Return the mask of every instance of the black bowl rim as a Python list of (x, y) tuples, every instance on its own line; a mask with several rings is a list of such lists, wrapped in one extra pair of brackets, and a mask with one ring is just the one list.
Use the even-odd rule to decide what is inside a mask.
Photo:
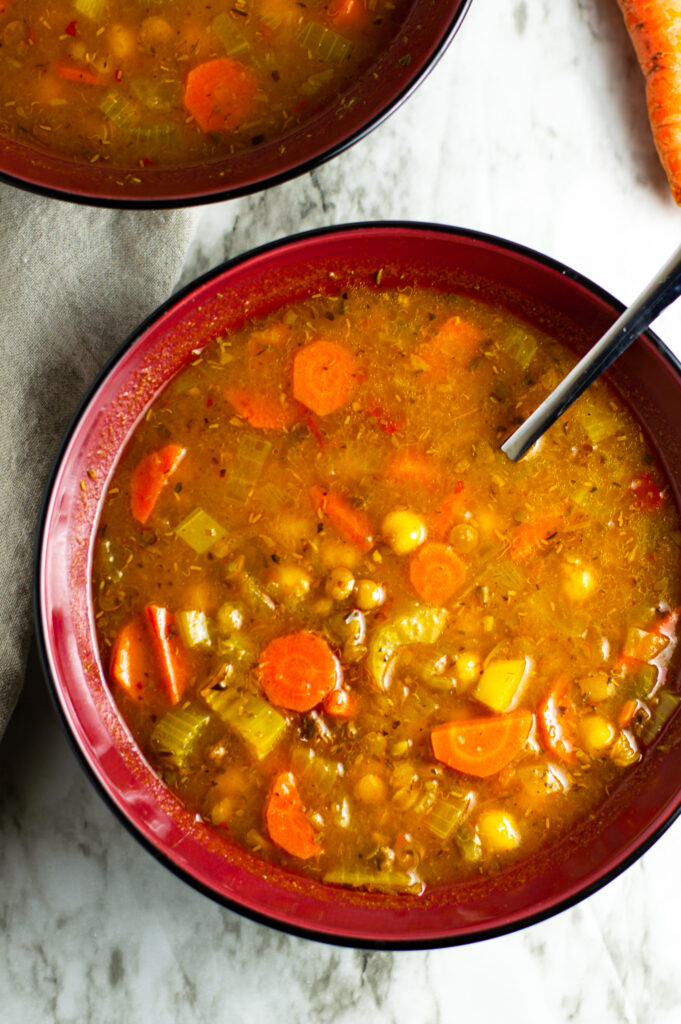
[(27, 192), (80, 205), (114, 209), (176, 209), (197, 206), (251, 195), (287, 182), (314, 170), (345, 151), (365, 137), (402, 106), (423, 82), (439, 62), (461, 26), (473, 0), (462, 0), (430, 57), (416, 75), (408, 80), (402, 89), (379, 109), (370, 120), (320, 153), (287, 170), (272, 174), (258, 182), (230, 188), (212, 188), (203, 193), (176, 198), (144, 199), (136, 200), (132, 197), (107, 197), (94, 194), (77, 194), (60, 188), (29, 181), (0, 169), (0, 182), (11, 185)]
[[(40, 595), (41, 558), (48, 509), (62, 461), (81, 416), (114, 365), (157, 319), (196, 289), (224, 273), (260, 255), (315, 237), (350, 233), (357, 230), (399, 229), (405, 232), (432, 232), (485, 243), (531, 260), (568, 278), (611, 306), (618, 314), (624, 311), (625, 305), (590, 279), (555, 259), (521, 244), (478, 230), (427, 222), (400, 220), (357, 222), (309, 230), (267, 243), (232, 258), (196, 278), (160, 305), (132, 332), (106, 363), (83, 398), (63, 437), (47, 482), (40, 510), (33, 555), (33, 606), (37, 645), (42, 672), (54, 707), (76, 757), (99, 795), (131, 835), (160, 863), (181, 879), (216, 903), (255, 922), (295, 936), (336, 946), (379, 951), (416, 951), (472, 944), (512, 933), (549, 919), (579, 903), (612, 881), (640, 858), (666, 831), (681, 814), (681, 804), (633, 851), (598, 878), (575, 893), (536, 913), (530, 913), (509, 923), (458, 936), (384, 941), (332, 934), (278, 920), (243, 906), (234, 900), (216, 893), (170, 860), (138, 831), (109, 795), (85, 756), (72, 732), (59, 697), (59, 688), (50, 671), (47, 645), (43, 634)], [(642, 333), (670, 365), (681, 382), (681, 362), (655, 333), (649, 330)]]

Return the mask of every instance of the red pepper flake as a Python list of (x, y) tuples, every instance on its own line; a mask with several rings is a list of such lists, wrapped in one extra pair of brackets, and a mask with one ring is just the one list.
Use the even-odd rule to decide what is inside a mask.
[(64, 31), (66, 35), (73, 37), (77, 36), (77, 21), (73, 19), (66, 27)]
[(397, 420), (391, 417), (381, 406), (375, 404), (367, 407), (365, 411), (368, 416), (375, 419), (379, 428), (389, 435), (397, 433), (403, 424), (404, 420)]
[(156, 161), (154, 159), (147, 157), (143, 157), (141, 160), (142, 165), (145, 166), (154, 166), (156, 165)]
[(453, 489), (452, 493), (457, 494), (461, 493), (464, 489), (465, 484), (463, 480), (458, 480), (456, 484)]
[(114, 72), (114, 78), (116, 82), (120, 82), (122, 80), (123, 74), (121, 69), (117, 68)]
[(298, 112), (302, 111), (306, 109), (308, 105), (308, 101), (306, 99), (302, 99), (295, 108), (296, 112)]
[(206, 407), (209, 408), (213, 406), (214, 402), (213, 398), (212, 397), (208, 397), (206, 401)]
[(301, 417), (310, 432), (316, 439), (322, 452), (326, 450), (326, 444), (319, 424), (314, 414), (300, 403), (297, 403), (301, 413)]

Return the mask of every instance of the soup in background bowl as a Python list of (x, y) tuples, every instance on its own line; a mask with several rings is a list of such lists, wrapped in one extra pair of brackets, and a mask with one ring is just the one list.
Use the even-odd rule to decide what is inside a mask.
[(674, 657), (678, 571), (676, 363), (659, 341), (648, 335), (616, 366), (610, 380), (644, 429), (605, 385), (592, 390), (527, 461), (515, 467), (498, 453), (498, 442), (567, 366), (566, 341), (579, 353), (604, 331), (619, 305), (592, 285), (544, 257), (486, 236), (430, 226), (385, 224), (314, 233), (256, 251), (207, 276), (152, 317), (107, 369), (70, 433), (50, 487), (40, 542), (38, 591), (41, 644), (57, 704), (90, 774), (133, 832), (169, 866), (221, 902), (292, 931), (349, 944), (411, 947), (469, 941), (528, 923), (574, 902), (627, 865), (674, 818), (681, 801), (671, 762), (679, 732), (678, 683)]
[(411, 92), (443, 52), (465, 15), (469, 0), (439, 7), (424, 0), (339, 0), (333, 3), (296, 4), (293, 0), (239, 0), (230, 7), (141, 5), (133, 0), (76, 0), (68, 10), (4, 4), (0, 15), (0, 173), (16, 183), (82, 201), (111, 205), (182, 205), (247, 193), (302, 173), (338, 153), (376, 125)]

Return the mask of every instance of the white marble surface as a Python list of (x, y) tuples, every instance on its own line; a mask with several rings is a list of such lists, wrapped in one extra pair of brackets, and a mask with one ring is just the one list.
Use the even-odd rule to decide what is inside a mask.
[[(681, 1019), (681, 822), (621, 877), (576, 908), (523, 932), (458, 949), (395, 954), (355, 952), (288, 937), (222, 910), (165, 871), (129, 836), (88, 784), (58, 725), (34, 666), (0, 754), (0, 1021), (15, 1024), (53, 1022), (276, 1022), (435, 1024), (464, 1021), (536, 1024), (677, 1024)], [(651, 143), (640, 77), (614, 0), (476, 0), (449, 52), (415, 96), (390, 120), (348, 153), (314, 173), (258, 196), (204, 209), (182, 280), (257, 244), (303, 229), (374, 217), (441, 221), (488, 231), (542, 250), (592, 277), (624, 301), (631, 300), (678, 244), (681, 217), (669, 194)], [(681, 356), (681, 308), (667, 312), (658, 323), (658, 332)]]

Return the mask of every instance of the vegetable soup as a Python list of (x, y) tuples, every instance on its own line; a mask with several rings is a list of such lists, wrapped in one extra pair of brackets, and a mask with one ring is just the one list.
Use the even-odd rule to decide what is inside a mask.
[(0, 132), (78, 159), (110, 162), (113, 167), (132, 168), (157, 164), (176, 165), (218, 159), (283, 137), (337, 98), (372, 65), (395, 36), (408, 8), (405, 0), (234, 0), (234, 4), (124, 0), (77, 0), (65, 5), (14, 0), (0, 0)]
[(679, 518), (666, 480), (637, 423), (604, 383), (596, 383), (518, 465), (499, 453), (499, 443), (543, 398), (575, 361), (565, 346), (507, 311), (472, 298), (425, 289), (355, 287), (331, 296), (316, 296), (222, 334), (167, 386), (135, 431), (106, 492), (95, 549), (93, 589), (101, 655), (118, 705), (144, 755), (184, 805), (261, 857), (338, 886), (413, 894), (498, 869), (557, 840), (596, 809), (647, 753), (679, 704), (674, 657), (681, 592)]

